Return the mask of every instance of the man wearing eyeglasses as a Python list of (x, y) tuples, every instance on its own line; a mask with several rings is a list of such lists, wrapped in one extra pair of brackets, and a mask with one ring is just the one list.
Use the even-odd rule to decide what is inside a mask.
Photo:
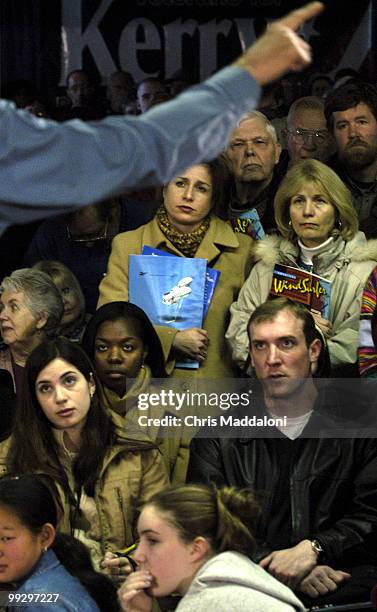
[(29, 267), (41, 260), (57, 260), (66, 265), (74, 274), (79, 282), (84, 294), (87, 312), (95, 312), (99, 296), (98, 287), (106, 272), (108, 259), (110, 254), (112, 240), (117, 233), (133, 229), (147, 222), (153, 217), (157, 204), (151, 201), (149, 206), (140, 206), (136, 200), (124, 199), (120, 202), (117, 198), (107, 200), (95, 205), (89, 205), (71, 214), (57, 217), (44, 221), (37, 230), (30, 244), (24, 259), (23, 264)]
[(287, 118), (287, 128), (285, 132), (288, 153), (289, 155), (289, 166), (293, 166), (303, 159), (314, 158), (326, 164), (332, 152), (332, 138), (327, 129), (324, 111), (324, 103), (321, 99), (314, 96), (308, 96), (297, 99), (290, 107)]

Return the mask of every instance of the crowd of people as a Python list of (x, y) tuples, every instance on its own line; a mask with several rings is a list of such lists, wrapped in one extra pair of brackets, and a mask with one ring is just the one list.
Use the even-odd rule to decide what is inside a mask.
[[(61, 190), (47, 189), (64, 214), (46, 220), (46, 195), (38, 208), (38, 188), (25, 203), (40, 221), (32, 236), (25, 233), (17, 253), (17, 265), (3, 270), (0, 286), (0, 585), (12, 607), (29, 600), (36, 612), (40, 609), (142, 612), (154, 610), (303, 611), (315, 606), (366, 602), (377, 578), (377, 444), (375, 434), (373, 378), (377, 377), (377, 88), (355, 75), (313, 75), (294, 99), (285, 92), (283, 80), (269, 85), (284, 69), (265, 77), (261, 59), (255, 57), (251, 74), (265, 88), (258, 109), (240, 107), (228, 127), (208, 130), (216, 141), (209, 155), (185, 154), (172, 173), (165, 150), (156, 147), (166, 171), (154, 172), (148, 166), (129, 185), (119, 174), (118, 162), (107, 167), (114, 180), (94, 198), (93, 191), (70, 190), (65, 204)], [(155, 110), (190, 86), (181, 76), (167, 83), (151, 77), (136, 85), (130, 74), (120, 71), (109, 76), (104, 97), (82, 68), (68, 74), (65, 93), (52, 106), (25, 81), (8, 88), (15, 105), (37, 116), (42, 123), (25, 123), (27, 129), (41, 128), (50, 117), (71, 131), (107, 116), (145, 115), (146, 126), (168, 121)], [(161, 324), (129, 299), (131, 288), (130, 262), (146, 248), (159, 251), (163, 269), (174, 270), (175, 257), (202, 261), (217, 275), (215, 289), (202, 310), (202, 325), (194, 327), (178, 317), (175, 325)], [(221, 429), (221, 414), (189, 432), (183, 418), (167, 433), (159, 424), (175, 418), (165, 402), (151, 402), (143, 413), (147, 426), (140, 426), (138, 398), (174, 383), (184, 390), (189, 382), (198, 390), (203, 381), (244, 381), (254, 392), (250, 406), (236, 405), (231, 416), (238, 429)], [(326, 311), (310, 310), (294, 297), (271, 295), (276, 264), (320, 277), (331, 286)], [(295, 37), (296, 54), (285, 67), (297, 69), (309, 62), (307, 43)], [(292, 34), (307, 15), (297, 10), (281, 27)], [(246, 414), (270, 422), (261, 432), (243, 421)], [(172, 116), (180, 140), (178, 120), (179, 96)], [(193, 279), (187, 276), (175, 289), (186, 290)], [(133, 162), (141, 168), (141, 160), (135, 147)], [(244, 68), (246, 54), (238, 60), (237, 70)]]

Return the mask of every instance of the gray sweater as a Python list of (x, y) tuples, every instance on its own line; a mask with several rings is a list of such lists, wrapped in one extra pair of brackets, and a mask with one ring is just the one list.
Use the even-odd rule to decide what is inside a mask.
[(281, 583), (271, 576), (263, 569), (241, 554), (233, 552), (225, 552), (211, 558), (202, 566), (195, 576), (188, 591), (177, 607), (177, 612), (268, 612), (282, 612), (305, 611), (304, 607), (289, 588)]

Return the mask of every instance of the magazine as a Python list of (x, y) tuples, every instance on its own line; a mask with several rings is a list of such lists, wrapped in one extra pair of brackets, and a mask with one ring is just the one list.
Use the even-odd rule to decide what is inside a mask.
[(320, 314), (325, 319), (329, 319), (331, 288), (331, 281), (305, 270), (281, 264), (275, 264), (273, 274), (270, 296), (283, 296), (298, 302), (304, 305), (314, 313)]
[(235, 232), (246, 234), (257, 240), (260, 240), (266, 236), (258, 213), (254, 207), (245, 211), (240, 211), (233, 209), (229, 209), (229, 216), (232, 227)]

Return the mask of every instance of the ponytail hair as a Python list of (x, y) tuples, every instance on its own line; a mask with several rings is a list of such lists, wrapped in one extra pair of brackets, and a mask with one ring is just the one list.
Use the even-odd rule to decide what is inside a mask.
[[(41, 476), (23, 474), (14, 476), (6, 475), (0, 478), (0, 507), (4, 507), (11, 511), (25, 527), (35, 535), (39, 534), (45, 524), (49, 523), (56, 529), (62, 514), (57, 490), (53, 482)], [(51, 547), (61, 563), (70, 574), (77, 578), (101, 610), (109, 612), (117, 612), (118, 608), (116, 589), (109, 578), (93, 569), (89, 551), (86, 546), (75, 538), (66, 534), (56, 534)]]
[(249, 556), (253, 554), (256, 546), (253, 531), (260, 514), (260, 507), (255, 496), (250, 490), (227, 487), (218, 489), (215, 485), (209, 486), (197, 484), (191, 484), (166, 489), (152, 496), (147, 502), (147, 506), (153, 506), (159, 513), (163, 514), (168, 523), (176, 529), (182, 541), (187, 543), (192, 541), (197, 537), (204, 537), (209, 543), (214, 553), (218, 554), (227, 551), (234, 551)]
[(53, 549), (58, 559), (68, 572), (73, 576), (77, 578), (92, 598), (96, 603), (100, 610), (106, 610), (106, 612), (118, 612), (119, 610), (117, 595), (117, 590), (110, 579), (104, 574), (94, 570), (91, 559), (89, 550), (85, 544), (69, 534), (57, 533), (53, 545)]

